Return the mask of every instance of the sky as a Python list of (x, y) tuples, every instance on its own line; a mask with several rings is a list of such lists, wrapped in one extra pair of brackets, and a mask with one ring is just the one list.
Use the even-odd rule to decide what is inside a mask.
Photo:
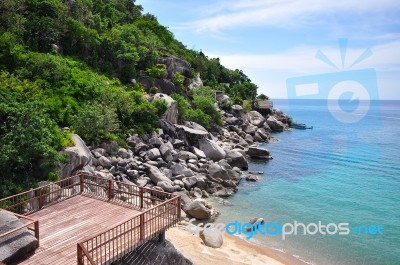
[[(347, 89), (345, 84), (362, 83), (358, 96), (361, 99), (400, 99), (400, 5), (397, 0), (333, 0), (203, 0), (199, 1), (157, 0), (137, 0), (136, 3), (142, 5), (145, 13), (150, 13), (156, 16), (159, 22), (168, 28), (176, 38), (189, 48), (201, 51), (211, 58), (219, 58), (224, 66), (231, 69), (240, 69), (259, 87), (258, 91), (276, 99), (295, 97), (292, 92), (288, 93), (287, 80), (301, 83), (302, 77), (315, 76), (315, 82), (319, 88), (310, 98), (324, 98), (335, 85), (327, 86), (323, 84), (334, 78), (342, 91)], [(365, 71), (364, 77), (362, 69), (372, 69), (376, 74), (376, 84), (362, 82), (364, 78), (370, 80), (370, 71)], [(352, 74), (355, 70), (360, 70), (361, 74)], [(304, 78), (310, 82), (314, 78)], [(375, 78), (370, 82), (374, 83)], [(343, 80), (344, 75), (347, 79)]]

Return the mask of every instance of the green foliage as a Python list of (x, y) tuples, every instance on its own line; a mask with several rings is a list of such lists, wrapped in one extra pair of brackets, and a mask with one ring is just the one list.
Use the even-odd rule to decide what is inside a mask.
[(243, 99), (237, 96), (235, 96), (231, 98), (232, 102), (234, 103), (232, 104), (242, 105), (243, 103)]
[(165, 66), (166, 65), (160, 64), (155, 64), (155, 65), (146, 69), (146, 71), (147, 75), (155, 79), (161, 79), (166, 77), (167, 73)]
[(200, 124), (206, 128), (210, 129), (213, 124), (222, 125), (223, 123), (221, 115), (218, 111), (215, 106), (214, 93), (209, 87), (199, 87), (201, 88), (196, 88), (191, 91), (193, 97), (192, 106), (183, 96), (176, 94), (171, 95), (172, 98), (177, 101), (178, 105), (178, 121), (181, 122), (189, 120), (194, 121)]
[(17, 191), (18, 187), (28, 187), (36, 180), (48, 175), (55, 170), (59, 156), (57, 151), (63, 147), (65, 136), (57, 127), (54, 121), (47, 115), (43, 112), (41, 103), (35, 101), (26, 103), (6, 102), (2, 99), (0, 102), (0, 171), (4, 177), (0, 179), (1, 192), (0, 196), (4, 196)]
[(186, 88), (184, 86), (184, 76), (180, 73), (178, 72), (174, 74), (173, 78), (173, 82), (178, 88), (182, 89)]
[(257, 89), (258, 87), (254, 84), (250, 82), (245, 82), (240, 84), (236, 84), (231, 88), (227, 89), (226, 93), (227, 92), (229, 96), (234, 97), (238, 97), (242, 99), (253, 100), (256, 98), (257, 94)]
[(269, 100), (269, 97), (264, 94), (261, 94), (257, 96), (257, 99), (264, 100)]
[(156, 109), (156, 113), (158, 117), (160, 117), (165, 113), (168, 108), (168, 106), (167, 102), (163, 99), (157, 99), (152, 102), (154, 106)]
[(249, 100), (244, 100), (243, 103), (243, 108), (245, 112), (249, 112), (253, 110), (252, 102)]
[(84, 139), (89, 142), (94, 143), (98, 143), (102, 141), (106, 141), (111, 139), (113, 134), (117, 133), (119, 130), (119, 123), (117, 115), (115, 109), (109, 107), (103, 106), (97, 103), (88, 103), (82, 107), (82, 108), (75, 117), (72, 126), (76, 133), (80, 135)]
[[(241, 70), (230, 70), (222, 66), (218, 58), (209, 58), (200, 51), (191, 50), (175, 39), (172, 33), (158, 22), (155, 16), (142, 13), (142, 7), (133, 0), (78, 0), (70, 1), (48, 0), (1, 0), (0, 8), (0, 171), (8, 177), (0, 178), (0, 193), (21, 191), (39, 179), (57, 179), (54, 166), (66, 159), (57, 152), (63, 147), (71, 145), (71, 132), (61, 132), (57, 127), (71, 127), (89, 143), (113, 139), (124, 145), (123, 141), (128, 133), (147, 133), (157, 129), (158, 119), (166, 110), (166, 103), (162, 101), (149, 102), (144, 96), (144, 88), (139, 82), (132, 85), (131, 80), (138, 79), (143, 71), (155, 79), (168, 77), (165, 66), (157, 63), (159, 57), (172, 55), (185, 59), (191, 64), (193, 73), (198, 73), (207, 87), (191, 90), (191, 102), (182, 96), (173, 95), (178, 102), (179, 121), (192, 120), (208, 128), (223, 122), (215, 106), (214, 89), (223, 90), (237, 102), (246, 99), (255, 99), (257, 88)], [(176, 72), (171, 81), (184, 91), (185, 76)]]

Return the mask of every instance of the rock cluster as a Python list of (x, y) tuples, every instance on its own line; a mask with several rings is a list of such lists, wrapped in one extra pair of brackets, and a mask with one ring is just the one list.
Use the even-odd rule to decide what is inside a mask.
[[(242, 107), (234, 104), (229, 111), (221, 111), (225, 126), (217, 127), (214, 131), (210, 132), (200, 125), (193, 122), (187, 122), (183, 125), (173, 124), (170, 118), (160, 119), (159, 123), (160, 131), (141, 136), (133, 135), (126, 139), (129, 147), (121, 148), (114, 142), (101, 145), (97, 148), (89, 148), (91, 153), (90, 163), (83, 159), (82, 171), (92, 175), (104, 176), (135, 185), (170, 192), (178, 192), (182, 197), (182, 207), (185, 213), (198, 219), (213, 219), (216, 213), (201, 200), (210, 196), (229, 197), (237, 191), (237, 186), (244, 176), (243, 171), (248, 169), (248, 158), (270, 159), (271, 155), (268, 150), (257, 147), (258, 143), (269, 142), (273, 139), (270, 133), (274, 130), (279, 131), (281, 122), (272, 123), (274, 116), (264, 117), (255, 110), (245, 114)], [(256, 181), (258, 177), (246, 177), (250, 181)], [(168, 105), (175, 109), (175, 103), (170, 101)], [(160, 98), (165, 98), (169, 96), (156, 95)], [(167, 113), (175, 113), (169, 109)], [(74, 169), (80, 166), (74, 164)]]

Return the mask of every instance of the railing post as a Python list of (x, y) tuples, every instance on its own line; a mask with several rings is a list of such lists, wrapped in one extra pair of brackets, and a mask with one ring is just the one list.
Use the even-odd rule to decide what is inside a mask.
[(177, 213), (178, 221), (180, 221), (181, 217), (181, 198), (179, 195), (177, 198), (178, 201), (177, 206), (178, 210), (177, 208)]
[(83, 259), (82, 250), (78, 242), (77, 247), (77, 264), (80, 265), (84, 265)]
[(39, 235), (39, 221), (35, 221), (34, 225), (35, 233), (34, 231), (35, 235), (36, 239), (37, 237), (38, 242), (37, 243), (37, 247), (35, 248), (39, 248), (40, 244)]
[(110, 178), (108, 181), (108, 199), (111, 200), (112, 198), (112, 181)]
[(142, 213), (140, 216), (140, 240), (144, 240), (145, 236), (145, 226), (144, 217), (145, 213)]
[(39, 198), (38, 199), (39, 209), (42, 209), (43, 205), (42, 190), (42, 188), (39, 188), (38, 192), (39, 190), (39, 196), (38, 194)]
[(82, 174), (79, 175), (80, 179), (80, 193), (83, 193), (84, 191), (84, 175)]
[(144, 197), (144, 191), (143, 187), (139, 187), (140, 202), (140, 208), (143, 209), (143, 207), (144, 201), (143, 203)]

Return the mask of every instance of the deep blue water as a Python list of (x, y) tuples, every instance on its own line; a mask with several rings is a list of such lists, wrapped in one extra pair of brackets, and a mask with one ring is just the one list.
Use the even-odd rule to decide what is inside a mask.
[[(296, 130), (273, 134), (279, 141), (273, 144), (265, 144), (264, 147), (270, 150), (274, 159), (270, 161), (251, 161), (249, 170), (261, 170), (265, 172), (257, 183), (242, 181), (238, 193), (228, 199), (232, 206), (217, 205), (222, 213), (217, 221), (227, 223), (235, 220), (246, 222), (252, 217), (263, 217), (267, 222), (272, 221), (311, 223), (349, 223), (350, 229), (363, 225), (381, 225), (383, 234), (373, 235), (351, 233), (347, 235), (302, 235), (290, 236), (283, 241), (280, 236), (266, 235), (257, 235), (254, 239), (269, 247), (279, 249), (313, 264), (350, 264), (355, 265), (400, 264), (400, 105), (400, 101), (371, 101), (366, 115), (359, 114), (360, 121), (348, 123), (335, 119), (325, 100), (299, 100), (295, 101), (275, 100), (274, 107), (288, 113), (298, 121), (314, 127), (314, 130)], [(355, 111), (351, 106), (346, 111)]]

